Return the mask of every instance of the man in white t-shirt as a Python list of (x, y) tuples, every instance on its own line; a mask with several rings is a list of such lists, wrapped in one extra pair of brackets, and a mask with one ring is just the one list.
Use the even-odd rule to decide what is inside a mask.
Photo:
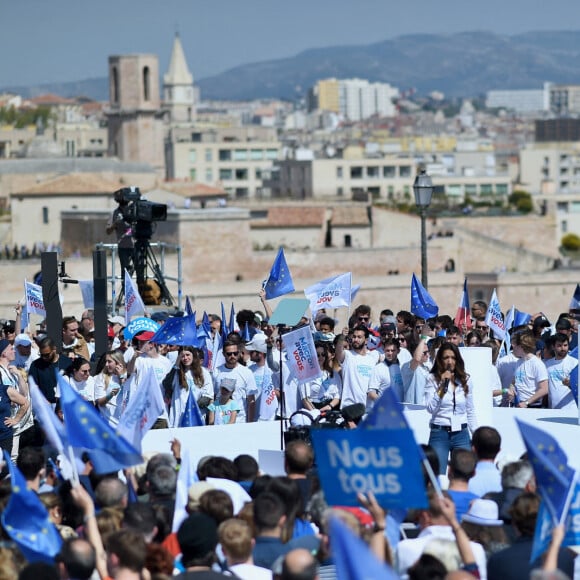
[(266, 363), (267, 346), (265, 334), (256, 334), (252, 340), (246, 344), (245, 349), (249, 352), (251, 363), (248, 367), (253, 373), (258, 391), (256, 406), (257, 414), (257, 420), (262, 421), (275, 420), (278, 404), (279, 392), (274, 388), (272, 377), (272, 371)]
[(548, 372), (549, 407), (553, 409), (578, 409), (573, 394), (569, 386), (570, 382), (569, 376), (579, 362), (568, 354), (569, 344), (568, 336), (562, 333), (557, 333), (549, 339), (555, 357), (544, 361)]
[(404, 400), (404, 390), (400, 367), (398, 359), (399, 347), (397, 339), (388, 337), (382, 339), (382, 345), (384, 353), (384, 360), (373, 368), (369, 384), (369, 392), (368, 397), (373, 402), (378, 399), (384, 390), (389, 387), (393, 388), (400, 402)]
[(258, 390), (254, 376), (251, 370), (239, 363), (239, 358), (241, 347), (238, 341), (226, 340), (223, 345), (222, 352), (225, 359), (225, 363), (216, 368), (213, 374), (215, 396), (217, 401), (221, 386), (229, 387), (233, 385), (233, 400), (239, 403), (240, 409), (236, 418), (236, 423), (254, 422), (256, 418), (256, 398), (258, 394)]
[(371, 373), (379, 360), (379, 353), (367, 350), (367, 341), (369, 334), (369, 329), (361, 324), (353, 329), (351, 339), (351, 350), (346, 350), (340, 341), (336, 346), (336, 357), (342, 366), (343, 380), (343, 388), (341, 404), (341, 408), (355, 404), (362, 404), (366, 406), (368, 389)]

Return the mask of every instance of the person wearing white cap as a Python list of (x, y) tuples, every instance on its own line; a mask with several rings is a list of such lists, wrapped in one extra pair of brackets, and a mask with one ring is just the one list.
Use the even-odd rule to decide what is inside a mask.
[(256, 404), (257, 416), (257, 421), (267, 421), (275, 419), (278, 406), (279, 392), (274, 387), (272, 379), (272, 371), (266, 363), (267, 346), (265, 334), (254, 334), (253, 339), (245, 345), (245, 349), (249, 352), (251, 363), (248, 367), (253, 373), (258, 391)]
[(471, 502), (468, 512), (463, 515), (461, 519), (462, 526), (471, 540), (482, 545), (488, 558), (494, 553), (508, 547), (509, 543), (503, 526), (504, 522), (499, 517), (498, 505), (495, 501), (488, 499), (476, 499)]
[(16, 336), (14, 341), (15, 353), (15, 359), (14, 363), (17, 368), (22, 369), (28, 372), (30, 366), (33, 361), (39, 358), (38, 350), (32, 348), (32, 340), (29, 335), (22, 333)]

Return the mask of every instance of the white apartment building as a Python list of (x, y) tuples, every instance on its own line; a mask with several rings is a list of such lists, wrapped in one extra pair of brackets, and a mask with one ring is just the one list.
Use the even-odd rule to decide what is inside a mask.
[(519, 113), (530, 113), (550, 110), (550, 83), (544, 83), (543, 89), (517, 90), (493, 90), (487, 92), (486, 103), (486, 108), (504, 108)]

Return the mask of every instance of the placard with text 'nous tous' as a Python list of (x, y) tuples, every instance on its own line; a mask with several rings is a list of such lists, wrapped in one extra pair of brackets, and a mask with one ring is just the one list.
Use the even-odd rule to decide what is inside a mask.
[(384, 508), (420, 508), (428, 505), (419, 452), (414, 438), (409, 437), (409, 429), (369, 430), (354, 429), (356, 430), (312, 430), (311, 433), (319, 475), (326, 502), (330, 505), (358, 506), (357, 493), (373, 492), (379, 504)]

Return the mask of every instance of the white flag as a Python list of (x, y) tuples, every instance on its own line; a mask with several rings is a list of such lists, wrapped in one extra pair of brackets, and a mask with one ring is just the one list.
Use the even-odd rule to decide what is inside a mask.
[(311, 330), (309, 326), (304, 326), (283, 335), (284, 350), (287, 356), (287, 363), (292, 376), (296, 378), (299, 382), (303, 382), (315, 379), (322, 375), (318, 362), (313, 338)]
[(129, 324), (133, 316), (141, 316), (147, 314), (147, 311), (136, 285), (127, 271), (125, 269), (125, 299), (126, 321), (126, 325)]
[(89, 309), (94, 309), (94, 280), (80, 280), (78, 281), (82, 296), (84, 308)]
[(138, 450), (142, 450), (142, 439), (165, 409), (160, 385), (152, 365), (145, 365), (137, 377), (134, 373), (124, 385), (124, 389), (130, 389), (129, 401), (119, 420), (117, 433), (122, 436)]
[(28, 315), (33, 314), (37, 314), (43, 317), (46, 317), (46, 311), (43, 299), (42, 287), (36, 284), (30, 283), (25, 280), (25, 291), (26, 301), (25, 303)]
[(502, 318), (500, 305), (496, 294), (496, 290), (494, 289), (488, 308), (485, 319), (485, 322), (494, 333), (494, 337), (500, 340), (504, 340), (506, 333), (506, 326), (504, 321)]
[(349, 307), (351, 303), (352, 274), (350, 272), (323, 280), (309, 287), (304, 290), (305, 295), (310, 301), (310, 309), (314, 313), (323, 308), (328, 308)]

